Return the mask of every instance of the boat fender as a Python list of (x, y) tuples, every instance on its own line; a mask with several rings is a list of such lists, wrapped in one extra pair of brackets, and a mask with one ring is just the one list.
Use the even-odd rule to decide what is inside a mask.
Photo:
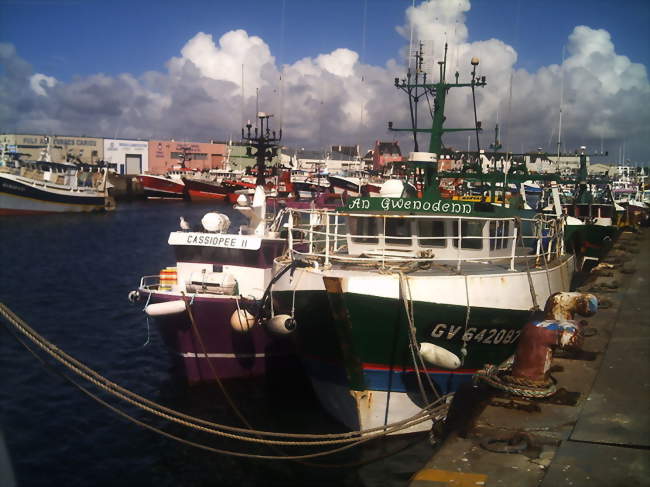
[(184, 300), (172, 300), (174, 301), (169, 301), (158, 303), (148, 305), (145, 309), (146, 314), (151, 317), (164, 316), (185, 312), (186, 309)]
[(140, 300), (140, 295), (138, 291), (137, 290), (133, 290), (129, 292), (128, 297), (129, 302), (134, 303)]
[(266, 327), (272, 332), (278, 334), (288, 334), (294, 331), (296, 327), (296, 322), (294, 318), (289, 315), (283, 314), (278, 314), (269, 319), (266, 323)]
[(430, 364), (448, 369), (456, 369), (460, 367), (461, 361), (459, 357), (445, 348), (426, 342), (421, 342), (419, 349), (420, 355)]
[(249, 331), (255, 324), (256, 320), (255, 316), (248, 311), (244, 309), (237, 309), (232, 313), (230, 320), (231, 327), (236, 331), (241, 333), (245, 333)]

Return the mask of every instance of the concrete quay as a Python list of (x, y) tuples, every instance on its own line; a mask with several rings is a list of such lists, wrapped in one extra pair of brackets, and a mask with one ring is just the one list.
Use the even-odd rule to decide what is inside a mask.
[(578, 290), (595, 294), (601, 303), (598, 313), (589, 319), (583, 352), (570, 354), (557, 351), (552, 363), (553, 375), (558, 383), (558, 397), (541, 400), (510, 399), (500, 394), (484, 396), (473, 422), (449, 435), (425, 466), (411, 477), (409, 487), (470, 486), (497, 487), (620, 486), (650, 486), (650, 230), (645, 228), (639, 233), (623, 233), (600, 267), (592, 272)]

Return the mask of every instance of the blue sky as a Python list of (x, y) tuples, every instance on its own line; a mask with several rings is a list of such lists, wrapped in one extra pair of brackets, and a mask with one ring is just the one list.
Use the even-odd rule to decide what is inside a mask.
[[(413, 0), (251, 0), (247, 1), (51, 0), (0, 0), (0, 67), (0, 131), (90, 131), (101, 136), (226, 138), (236, 130), (243, 116), (232, 117), (233, 111), (250, 111), (251, 99), (237, 101), (239, 77), (232, 67), (256, 54), (256, 72), (247, 78), (259, 82), (266, 100), (282, 91), (273, 79), (289, 65), (285, 75), (293, 80), (283, 103), (295, 118), (286, 120), (286, 131), (299, 144), (319, 145), (358, 142), (365, 144), (387, 137), (385, 120), (407, 120), (403, 100), (398, 102), (391, 84), (392, 77), (403, 72), (401, 52), (408, 42), (395, 28), (409, 29), (406, 13)], [(645, 141), (650, 137), (650, 117), (646, 115), (650, 91), (646, 72), (650, 61), (650, 0), (473, 0), (435, 0), (429, 11), (420, 0), (416, 2), (420, 33), (434, 33), (439, 47), (446, 37), (467, 29), (458, 51), (468, 56), (481, 53), (489, 90), (477, 100), (485, 127), (501, 118), (504, 136), (517, 148), (552, 147), (556, 132), (561, 80), (565, 79), (564, 137), (567, 151), (580, 144), (599, 145), (603, 138), (611, 153), (621, 152), (623, 145), (631, 157), (650, 159)], [(240, 28), (247, 33), (236, 41), (247, 49), (245, 58), (221, 45), (221, 37)], [(231, 61), (231, 72), (222, 76), (216, 64)], [(561, 71), (563, 45), (573, 49)], [(467, 108), (466, 98), (453, 108), (460, 112)], [(256, 38), (261, 39), (265, 52), (255, 51)], [(364, 78), (365, 86), (353, 80)]]
[[(113, 75), (125, 72), (139, 74), (148, 70), (161, 70), (169, 58), (177, 54), (183, 45), (200, 30), (218, 37), (229, 30), (241, 28), (264, 39), (279, 62), (286, 63), (345, 46), (362, 54), (362, 62), (380, 65), (397, 56), (403, 40), (394, 27), (403, 22), (405, 9), (412, 4), (412, 0), (253, 0), (238, 2), (229, 1), (69, 0), (0, 0), (0, 41), (14, 43), (19, 54), (39, 71), (63, 80), (100, 72)], [(576, 24), (609, 31), (619, 51), (633, 61), (648, 65), (650, 60), (650, 0), (625, 0), (614, 2), (610, 0), (475, 0), (467, 19), (471, 40), (498, 38), (512, 45), (519, 53), (518, 66), (533, 70), (545, 65), (561, 62), (563, 45)], [(364, 10), (365, 14), (365, 50), (364, 45)]]

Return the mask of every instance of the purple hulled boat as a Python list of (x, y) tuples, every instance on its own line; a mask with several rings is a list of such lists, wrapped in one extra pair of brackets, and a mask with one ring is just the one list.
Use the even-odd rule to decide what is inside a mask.
[[(267, 220), (263, 173), (264, 160), (280, 138), (271, 137), (268, 130), (268, 115), (261, 115), (260, 120), (262, 137), (251, 138), (249, 125), (249, 142), (255, 141), (262, 176), (251, 201), (242, 194), (234, 207), (248, 219), (248, 224), (240, 226), (238, 233), (227, 233), (231, 222), (225, 214), (208, 213), (202, 218), (200, 231), (191, 231), (181, 216), (181, 226), (185, 230), (171, 232), (168, 241), (175, 251), (176, 265), (162, 270), (158, 275), (142, 277), (137, 291), (132, 291), (128, 298), (146, 302), (145, 313), (155, 321), (165, 342), (190, 383), (236, 378), (250, 378), (263, 375), (271, 363), (278, 366), (289, 364), (292, 350), (291, 341), (285, 336), (293, 327), (293, 321), (286, 315), (275, 315), (265, 303), (269, 298), (273, 275), (272, 270), (274, 260), (282, 255), (286, 247), (286, 239), (279, 237), (284, 211), (278, 212), (274, 218)], [(267, 124), (265, 133), (264, 120)]]

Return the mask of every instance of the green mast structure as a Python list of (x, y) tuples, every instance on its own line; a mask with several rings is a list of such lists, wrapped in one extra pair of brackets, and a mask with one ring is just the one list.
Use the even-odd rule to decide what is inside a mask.
[[(423, 47), (421, 42), (416, 56), (415, 73), (409, 68), (405, 79), (395, 78), (395, 86), (408, 94), (412, 128), (394, 128), (392, 122), (388, 122), (389, 130), (397, 132), (413, 132), (414, 148), (417, 153), (419, 149), (417, 133), (430, 133), (429, 152), (439, 157), (443, 150), (442, 135), (447, 132), (476, 131), (477, 153), (480, 149), (479, 132), (481, 132), (481, 122), (477, 120), (475, 89), (486, 85), (485, 76), (478, 77), (475, 70), (480, 61), (475, 57), (470, 61), (473, 68), (471, 81), (467, 83), (459, 83), (459, 72), (454, 73), (455, 82), (451, 83), (446, 82), (446, 66), (448, 45), (445, 44), (443, 60), (438, 62), (439, 68), (439, 81), (435, 83), (428, 82), (426, 72), (422, 69), (423, 61)], [(444, 114), (447, 94), (451, 88), (469, 87), (472, 91), (474, 114), (474, 128), (444, 128), (446, 118)], [(431, 128), (418, 128), (417, 111), (418, 103), (424, 96), (429, 104), (432, 119)], [(415, 169), (423, 168), (426, 187), (432, 186), (437, 176), (437, 163), (414, 161)], [(433, 109), (430, 102), (431, 97), (433, 101)]]

